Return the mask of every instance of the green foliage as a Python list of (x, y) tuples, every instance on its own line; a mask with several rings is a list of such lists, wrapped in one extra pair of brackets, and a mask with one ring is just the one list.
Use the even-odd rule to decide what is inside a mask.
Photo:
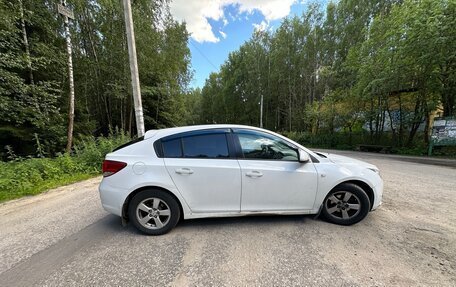
[(199, 124), (201, 121), (200, 116), (201, 118), (201, 108), (202, 110), (201, 101), (201, 89), (197, 88), (193, 90), (192, 90), (183, 96), (185, 101), (184, 100), (184, 104), (186, 107), (185, 111), (181, 120), (184, 124), (191, 125)]
[[(350, 0), (330, 1), (325, 7), (311, 3), (302, 15), (288, 18), (275, 30), (255, 31), (250, 40), (231, 53), (219, 72), (211, 74), (201, 90), (189, 90), (188, 85), (192, 76), (187, 27), (171, 18), (168, 0), (137, 0), (132, 2), (141, 89), (146, 129), (201, 123), (233, 123), (260, 125), (260, 102), (263, 98), (263, 126), (271, 130), (306, 133), (312, 142), (327, 146), (353, 146), (357, 141), (380, 142), (400, 148), (427, 144), (430, 119), (436, 114), (456, 115), (456, 1), (452, 0)], [(0, 155), (3, 160), (15, 160), (22, 156), (52, 157), (62, 151), (66, 140), (66, 125), (68, 100), (67, 58), (62, 17), (56, 11), (57, 0), (1, 0), (0, 6)], [(101, 153), (97, 151), (104, 143), (92, 136), (107, 135), (114, 127), (134, 134), (135, 123), (122, 1), (92, 0), (68, 0), (76, 18), (70, 22), (72, 41), (76, 101), (75, 106), (75, 135), (81, 135), (80, 144), (87, 145), (86, 157), (98, 160)], [(80, 153), (80, 145), (73, 153)]]
[[(427, 155), (428, 149), (425, 145), (419, 144), (412, 147), (401, 147), (394, 150), (395, 153), (398, 153), (404, 155), (423, 156)], [(446, 157), (451, 154), (444, 154)]]
[[(55, 32), (58, 28), (58, 23), (49, 8), (47, 1), (12, 1), (6, 0), (0, 2), (0, 133), (0, 143), (2, 147), (8, 144), (27, 153), (27, 145), (34, 145), (33, 134), (37, 132), (50, 149), (54, 149), (60, 142), (59, 138), (64, 133), (60, 111), (61, 102), (61, 75), (65, 73), (65, 66), (62, 60), (64, 56), (63, 50), (59, 48), (64, 42)], [(18, 127), (21, 129), (21, 133), (10, 132)], [(21, 134), (27, 134), (29, 138), (21, 138)], [(21, 139), (25, 140), (24, 144), (19, 144)]]
[(120, 130), (116, 130), (113, 134), (112, 132), (108, 137), (83, 137), (77, 140), (75, 144), (73, 157), (83, 164), (83, 166), (87, 168), (87, 171), (99, 172), (101, 163), (104, 159), (105, 155), (110, 152), (117, 147), (127, 142), (131, 139), (128, 134)]
[(444, 146), (440, 147), (435, 147), (433, 150), (433, 156), (437, 156), (450, 157), (456, 158), (456, 146)]
[(310, 145), (352, 147), (358, 140), (366, 143), (379, 142), (400, 147), (425, 146), (428, 140), (429, 122), (437, 111), (449, 116), (456, 113), (456, 48), (454, 28), (456, 24), (456, 2), (452, 0), (435, 1), (431, 0), (418, 1), (342, 0), (336, 3), (330, 2), (323, 14), (323, 8), (312, 3), (303, 15), (285, 19), (275, 31), (256, 31), (253, 36), (236, 51), (232, 52), (218, 73), (211, 74), (202, 89), (201, 110), (201, 123), (236, 123), (260, 125), (260, 97), (264, 96), (263, 127), (273, 130), (304, 133)]
[[(72, 25), (73, 42), (76, 103), (76, 133), (88, 134), (87, 129), (95, 134), (108, 133), (110, 128), (118, 127), (131, 133), (136, 131), (132, 97), (128, 53), (126, 42), (123, 10), (121, 1), (95, 1), (73, 0), (76, 18)], [(132, 2), (132, 6), (141, 90), (146, 129), (169, 127), (183, 124), (182, 114), (187, 112), (183, 95), (187, 93), (187, 88), (191, 75), (190, 68), (190, 52), (187, 46), (188, 34), (184, 24), (180, 24), (173, 19), (169, 13), (168, 1), (137, 0)]]
[(6, 162), (0, 162), (0, 202), (3, 201), (20, 197), (26, 195), (33, 195), (44, 191), (50, 188), (95, 176), (100, 174), (101, 168), (101, 163), (107, 153), (108, 153), (118, 146), (130, 140), (129, 136), (122, 132), (116, 132), (108, 137), (92, 138), (87, 137), (79, 139), (75, 146), (75, 151), (73, 155), (65, 154), (61, 154), (54, 158), (19, 158), (15, 156), (12, 150), (9, 151), (12, 161)]
[[(63, 19), (56, 11), (57, 0), (1, 0), (0, 5), (0, 135), (1, 158), (7, 159), (2, 147), (9, 145), (21, 156), (33, 155), (39, 138), (40, 155), (54, 156), (63, 150), (66, 140), (66, 123), (68, 108), (68, 90), (66, 46)], [(68, 4), (74, 11), (75, 19), (69, 22), (72, 42), (75, 89), (75, 135), (97, 136), (108, 134), (110, 129), (117, 127), (132, 134), (136, 130), (133, 103), (122, 1), (104, 1), (68, 0)], [(191, 78), (190, 63), (190, 51), (187, 46), (188, 34), (184, 25), (174, 20), (169, 13), (169, 2), (160, 0), (137, 0), (132, 3), (138, 62), (146, 129), (159, 128), (186, 124), (190, 111), (187, 106), (188, 84)]]
[[(326, 133), (313, 134), (309, 132), (282, 132), (283, 135), (309, 148), (319, 148), (347, 150), (357, 150), (359, 145), (366, 144), (389, 146), (392, 140), (390, 135), (385, 134), (383, 137), (376, 141), (372, 141), (369, 133), (365, 131), (358, 131), (350, 133), (346, 131), (340, 131), (332, 134)], [(412, 147), (394, 147), (390, 150), (393, 153), (408, 155), (427, 155), (427, 149), (426, 145), (416, 139), (413, 143)], [(450, 149), (444, 149), (438, 154), (440, 155), (451, 156)]]

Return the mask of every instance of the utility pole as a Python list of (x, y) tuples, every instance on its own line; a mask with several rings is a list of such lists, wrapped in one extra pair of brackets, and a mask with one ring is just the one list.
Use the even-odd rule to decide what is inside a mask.
[(74, 116), (74, 101), (75, 97), (74, 92), (73, 66), (72, 61), (72, 54), (71, 37), (69, 27), (69, 19), (74, 19), (74, 15), (72, 10), (66, 7), (66, 0), (61, 0), (61, 4), (57, 4), (58, 12), (63, 15), (64, 19), (64, 23), (66, 38), (66, 45), (68, 57), (68, 64), (69, 86), (70, 91), (69, 96), (68, 124), (67, 142), (66, 151), (68, 153), (71, 151), (73, 138)]
[(144, 123), (144, 118), (143, 113), (141, 96), (140, 89), (139, 76), (137, 62), (136, 50), (133, 23), (132, 19), (131, 2), (130, 0), (123, 0), (126, 30), (128, 47), (131, 76), (132, 89), (134, 101), (136, 122), (138, 138), (139, 137), (143, 136), (145, 132)]

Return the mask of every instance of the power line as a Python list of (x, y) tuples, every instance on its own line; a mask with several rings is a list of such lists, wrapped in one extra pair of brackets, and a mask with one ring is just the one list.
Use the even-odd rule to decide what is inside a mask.
[(210, 61), (208, 57), (206, 57), (204, 53), (191, 41), (193, 41), (190, 37), (189, 41), (190, 39), (190, 43), (201, 55), (202, 56), (203, 56), (209, 64), (213, 66), (214, 69), (218, 70), (218, 68)]

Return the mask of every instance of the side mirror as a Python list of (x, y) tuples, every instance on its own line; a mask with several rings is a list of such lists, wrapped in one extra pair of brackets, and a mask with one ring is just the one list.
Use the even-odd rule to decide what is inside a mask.
[(304, 163), (305, 163), (310, 161), (310, 157), (309, 157), (308, 153), (302, 150), (300, 150), (298, 151), (299, 155), (299, 162)]

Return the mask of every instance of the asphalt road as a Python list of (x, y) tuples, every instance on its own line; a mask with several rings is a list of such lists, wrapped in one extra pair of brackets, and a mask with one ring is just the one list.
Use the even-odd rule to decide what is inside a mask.
[(102, 211), (97, 190), (98, 178), (57, 189), (41, 195), (0, 204), (0, 286), (262, 286), (456, 286), (456, 169), (451, 165), (431, 165), (432, 161), (411, 162), (400, 158), (375, 154), (340, 152), (378, 165), (385, 181), (384, 203), (380, 209), (372, 213), (363, 221), (351, 227), (333, 225), (309, 216), (273, 216), (192, 220), (183, 222), (166, 236), (150, 237), (139, 234), (132, 226), (122, 227), (119, 218)]

